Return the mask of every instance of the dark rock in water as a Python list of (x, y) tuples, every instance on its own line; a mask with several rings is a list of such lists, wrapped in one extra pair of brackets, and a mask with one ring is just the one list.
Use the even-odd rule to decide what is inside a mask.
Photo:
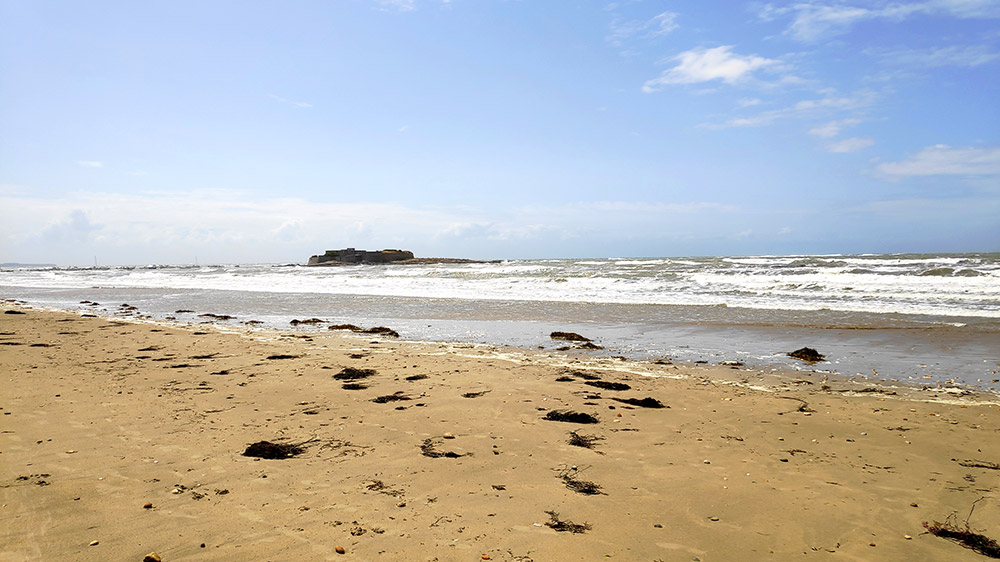
[(628, 399), (616, 398), (611, 399), (623, 403), (645, 408), (653, 408), (657, 409), (666, 408), (670, 408), (657, 399), (650, 397), (641, 399), (631, 398)]
[(337, 325), (332, 325), (328, 327), (328, 330), (347, 330), (357, 332), (361, 332), (363, 329), (358, 326), (351, 324), (341, 324)]
[(808, 362), (813, 363), (825, 360), (825, 356), (821, 354), (816, 350), (808, 347), (804, 347), (795, 351), (788, 353), (788, 356)]
[(289, 444), (279, 444), (266, 441), (259, 441), (248, 446), (242, 454), (243, 456), (267, 459), (283, 459), (292, 457), (302, 453), (305, 449), (299, 445)]
[(622, 391), (631, 389), (630, 385), (624, 383), (620, 383), (597, 380), (595, 381), (587, 381), (583, 384), (607, 390)]
[(555, 331), (550, 334), (551, 339), (579, 342), (591, 342), (592, 340), (581, 335), (576, 333), (568, 332)]
[(356, 250), (354, 247), (338, 250), (327, 250), (324, 254), (311, 256), (308, 261), (308, 265), (367, 264), (381, 264), (414, 259), (414, 254), (410, 251), (394, 249), (388, 249), (377, 251)]
[(557, 421), (584, 424), (594, 424), (598, 423), (598, 419), (592, 415), (585, 413), (570, 411), (551, 410), (542, 418), (549, 421)]
[(324, 323), (325, 321), (321, 319), (317, 318), (309, 318), (311, 319), (302, 320), (294, 319), (290, 321), (290, 325), (295, 326), (302, 324), (311, 325), (315, 325)]
[[(367, 329), (351, 324), (340, 324), (338, 325), (332, 325), (327, 328), (330, 330), (347, 330), (358, 333), (381, 335), (388, 337), (399, 337), (399, 335), (396, 331), (386, 327), (374, 327)], [(299, 322), (304, 323), (305, 321)]]
[(596, 350), (603, 350), (604, 347), (595, 344), (590, 341), (588, 341), (578, 346), (579, 349)]

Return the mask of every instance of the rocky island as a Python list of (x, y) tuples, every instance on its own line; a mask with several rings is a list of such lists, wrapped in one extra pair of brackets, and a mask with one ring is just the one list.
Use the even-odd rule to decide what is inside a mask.
[(358, 250), (354, 248), (347, 248), (338, 250), (327, 250), (324, 254), (311, 256), (307, 262), (308, 266), (332, 266), (362, 264), (424, 264), (447, 263), (485, 263), (480, 261), (457, 258), (416, 258), (410, 250), (386, 249), (375, 251)]

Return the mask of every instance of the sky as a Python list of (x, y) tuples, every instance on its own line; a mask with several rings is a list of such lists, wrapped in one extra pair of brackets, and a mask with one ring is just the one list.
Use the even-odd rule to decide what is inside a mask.
[(296, 262), (333, 248), (406, 248), (421, 256), (503, 259), (525, 258), (1000, 251), (1000, 0), (805, 0), (790, 2), (459, 0), (405, 0), (92, 2), (0, 0), (0, 261), (73, 265)]

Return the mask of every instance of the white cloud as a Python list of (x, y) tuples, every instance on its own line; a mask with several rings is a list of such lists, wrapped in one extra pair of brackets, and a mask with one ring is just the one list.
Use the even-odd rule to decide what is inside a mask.
[(83, 167), (92, 168), (101, 168), (105, 165), (100, 161), (77, 161), (77, 164)]
[(811, 135), (827, 138), (837, 137), (844, 128), (854, 126), (860, 123), (861, 119), (851, 118), (847, 118), (848, 119), (834, 120), (813, 128), (808, 131)]
[(952, 148), (946, 145), (933, 145), (901, 161), (881, 163), (876, 170), (884, 176), (892, 178), (919, 176), (950, 175), (1000, 175), (1000, 147), (982, 148)]
[(959, 18), (993, 18), (1000, 17), (1000, 3), (995, 0), (927, 0), (920, 2), (894, 3), (889, 4), (881, 3), (870, 8), (836, 2), (822, 2), (814, 1), (800, 2), (786, 6), (776, 7), (772, 4), (766, 4), (757, 15), (766, 22), (790, 16), (792, 20), (784, 33), (802, 41), (814, 41), (849, 32), (853, 25), (865, 21), (881, 20), (893, 22), (899, 22), (915, 15), (948, 16)]
[(928, 49), (901, 49), (877, 52), (871, 52), (883, 61), (890, 64), (919, 67), (940, 67), (951, 66), (972, 68), (993, 62), (1000, 59), (1000, 52), (992, 50), (987, 45), (965, 45), (963, 46), (953, 46)]
[(829, 144), (827, 147), (827, 151), (834, 153), (845, 153), (854, 152), (874, 145), (875, 141), (871, 138), (853, 137)]
[(742, 98), (737, 102), (740, 107), (749, 107), (758, 105), (763, 102), (758, 98)]
[(641, 90), (648, 93), (658, 91), (668, 84), (690, 84), (720, 80), (730, 84), (735, 84), (750, 78), (753, 72), (760, 69), (779, 66), (781, 61), (753, 55), (740, 55), (732, 52), (732, 46), (721, 46), (713, 48), (696, 48), (679, 54), (671, 59), (677, 62), (676, 66), (663, 72), (659, 77), (646, 82)]

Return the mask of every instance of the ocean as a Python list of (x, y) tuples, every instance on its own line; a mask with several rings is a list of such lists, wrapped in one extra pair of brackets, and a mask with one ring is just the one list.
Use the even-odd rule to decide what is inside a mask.
[[(204, 321), (199, 312), (234, 316), (221, 324), (240, 326), (251, 319), (263, 327), (289, 329), (292, 319), (318, 318), (332, 322), (393, 327), (404, 339), (480, 343), (555, 350), (563, 344), (547, 337), (551, 331), (575, 331), (593, 339), (605, 350), (568, 353), (691, 362), (738, 361), (757, 368), (786, 368), (898, 380), (932, 385), (958, 383), (997, 391), (1000, 368), (1000, 254), (811, 255), (789, 256), (511, 260), (491, 263), (309, 267), (298, 264), (262, 264), (69, 268), (0, 268), (0, 296), (39, 306), (159, 320)], [(787, 352), (806, 346), (818, 349), (828, 360), (811, 367), (787, 357)], [(296, 330), (316, 330), (324, 326), (298, 326)], [(122, 304), (138, 307), (138, 311), (123, 310)]]

